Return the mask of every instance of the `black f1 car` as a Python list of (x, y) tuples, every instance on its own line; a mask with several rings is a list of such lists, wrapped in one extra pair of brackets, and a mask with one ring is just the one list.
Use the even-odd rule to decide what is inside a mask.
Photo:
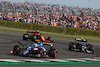
[(73, 51), (77, 51), (89, 53), (93, 54), (95, 49), (94, 46), (93, 46), (90, 44), (88, 44), (86, 39), (76, 38), (75, 37), (75, 42), (70, 42), (69, 45), (69, 50)]
[(53, 41), (49, 39), (51, 38), (50, 37), (46, 38), (45, 39), (45, 35), (44, 37), (40, 32), (36, 31), (27, 31), (27, 33), (25, 34), (23, 34), (23, 40), (31, 39), (34, 43), (36, 40), (43, 42), (41, 43), (46, 44), (53, 45)]
[[(28, 56), (31, 57), (29, 56), (34, 57), (41, 57), (39, 58), (49, 57), (56, 58), (57, 53), (57, 49), (54, 49), (53, 46), (47, 45), (46, 44), (44, 48), (44, 45), (40, 45), (42, 44), (42, 42), (37, 44), (35, 43), (28, 44), (25, 48), (25, 46), (23, 47), (19, 45), (15, 45), (12, 51), (9, 52), (12, 54), (22, 56)], [(22, 45), (20, 42), (19, 43)]]

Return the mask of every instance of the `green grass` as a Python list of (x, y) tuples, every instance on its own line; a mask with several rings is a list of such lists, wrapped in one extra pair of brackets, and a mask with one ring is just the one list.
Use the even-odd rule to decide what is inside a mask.
[(85, 62), (0, 62), (0, 65), (51, 65), (49, 66), (56, 65), (80, 65), (93, 64), (91, 65), (95, 64), (98, 65), (96, 64), (100, 64), (100, 61), (89, 61)]
[[(77, 35), (73, 35), (60, 33), (56, 33), (50, 32), (40, 31), (40, 33), (42, 33), (44, 35), (54, 37), (67, 38), (71, 39), (78, 38), (85, 38), (90, 41), (99, 42), (100, 42), (100, 37), (89, 36)], [(0, 31), (6, 31), (10, 32), (23, 33), (27, 33), (25, 32), (29, 29), (20, 29), (14, 28), (4, 27), (0, 26)]]

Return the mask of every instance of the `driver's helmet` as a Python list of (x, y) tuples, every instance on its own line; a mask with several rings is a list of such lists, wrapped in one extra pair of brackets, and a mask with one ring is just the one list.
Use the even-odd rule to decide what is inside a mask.
[(86, 43), (82, 40), (80, 40), (79, 43), (81, 45), (82, 45)]
[(37, 34), (40, 35), (39, 31)]
[(84, 45), (85, 43), (86, 42), (81, 42), (81, 45)]
[(82, 38), (80, 39), (84, 39), (86, 38)]
[(38, 47), (38, 44), (35, 44), (34, 47)]

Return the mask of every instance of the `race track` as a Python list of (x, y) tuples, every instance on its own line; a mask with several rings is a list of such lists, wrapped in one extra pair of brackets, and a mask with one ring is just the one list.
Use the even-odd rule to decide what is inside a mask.
[[(24, 57), (12, 55), (11, 56), (10, 52), (13, 48), (14, 45), (18, 45), (18, 42), (16, 41), (20, 41), (22, 44), (31, 43), (33, 42), (30, 40), (26, 41), (22, 40), (22, 35), (24, 35), (20, 33), (19, 35), (19, 33), (5, 32), (0, 32), (0, 58), (3, 59), (30, 59), (34, 57)], [(52, 37), (52, 39), (54, 42), (54, 49), (55, 47), (58, 51), (57, 59), (58, 57), (58, 59), (62, 59), (67, 58), (65, 59), (74, 58), (89, 58), (100, 57), (100, 51), (99, 53), (100, 48), (100, 44), (99, 43), (89, 42), (92, 43), (95, 48), (95, 53), (93, 54), (83, 53), (71, 51), (68, 50), (68, 45), (70, 41), (75, 41), (73, 40), (58, 38), (56, 38)]]

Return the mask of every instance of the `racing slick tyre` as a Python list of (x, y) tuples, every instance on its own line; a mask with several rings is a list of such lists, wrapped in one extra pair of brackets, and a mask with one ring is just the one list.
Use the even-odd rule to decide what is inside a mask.
[(57, 49), (50, 49), (49, 52), (49, 56), (55, 58), (56, 58), (57, 53)]
[(95, 48), (93, 46), (89, 49), (92, 51), (91, 54), (94, 54)]
[(43, 58), (44, 57), (43, 50), (41, 49), (39, 49), (38, 52), (40, 54), (40, 58)]
[(23, 56), (23, 52), (27, 49), (23, 48), (20, 48), (18, 54), (19, 56)]
[(23, 34), (23, 40), (27, 40), (28, 36), (28, 34)]
[(95, 48), (90, 44), (88, 44), (87, 47), (86, 52), (92, 54), (94, 54)]
[(20, 47), (19, 45), (15, 45), (13, 49), (13, 53), (14, 55), (18, 55), (18, 54)]
[(69, 45), (69, 50), (73, 51), (71, 50), (75, 49), (72, 47), (74, 46), (73, 42), (70, 42)]
[(35, 41), (36, 40), (36, 36), (33, 35), (31, 38), (31, 41)]
[[(92, 45), (89, 49), (86, 50), (90, 51), (90, 54), (94, 54), (95, 49)], [(89, 53), (89, 52), (88, 51), (88, 53)]]
[(50, 40), (51, 37), (48, 37), (47, 40)]

